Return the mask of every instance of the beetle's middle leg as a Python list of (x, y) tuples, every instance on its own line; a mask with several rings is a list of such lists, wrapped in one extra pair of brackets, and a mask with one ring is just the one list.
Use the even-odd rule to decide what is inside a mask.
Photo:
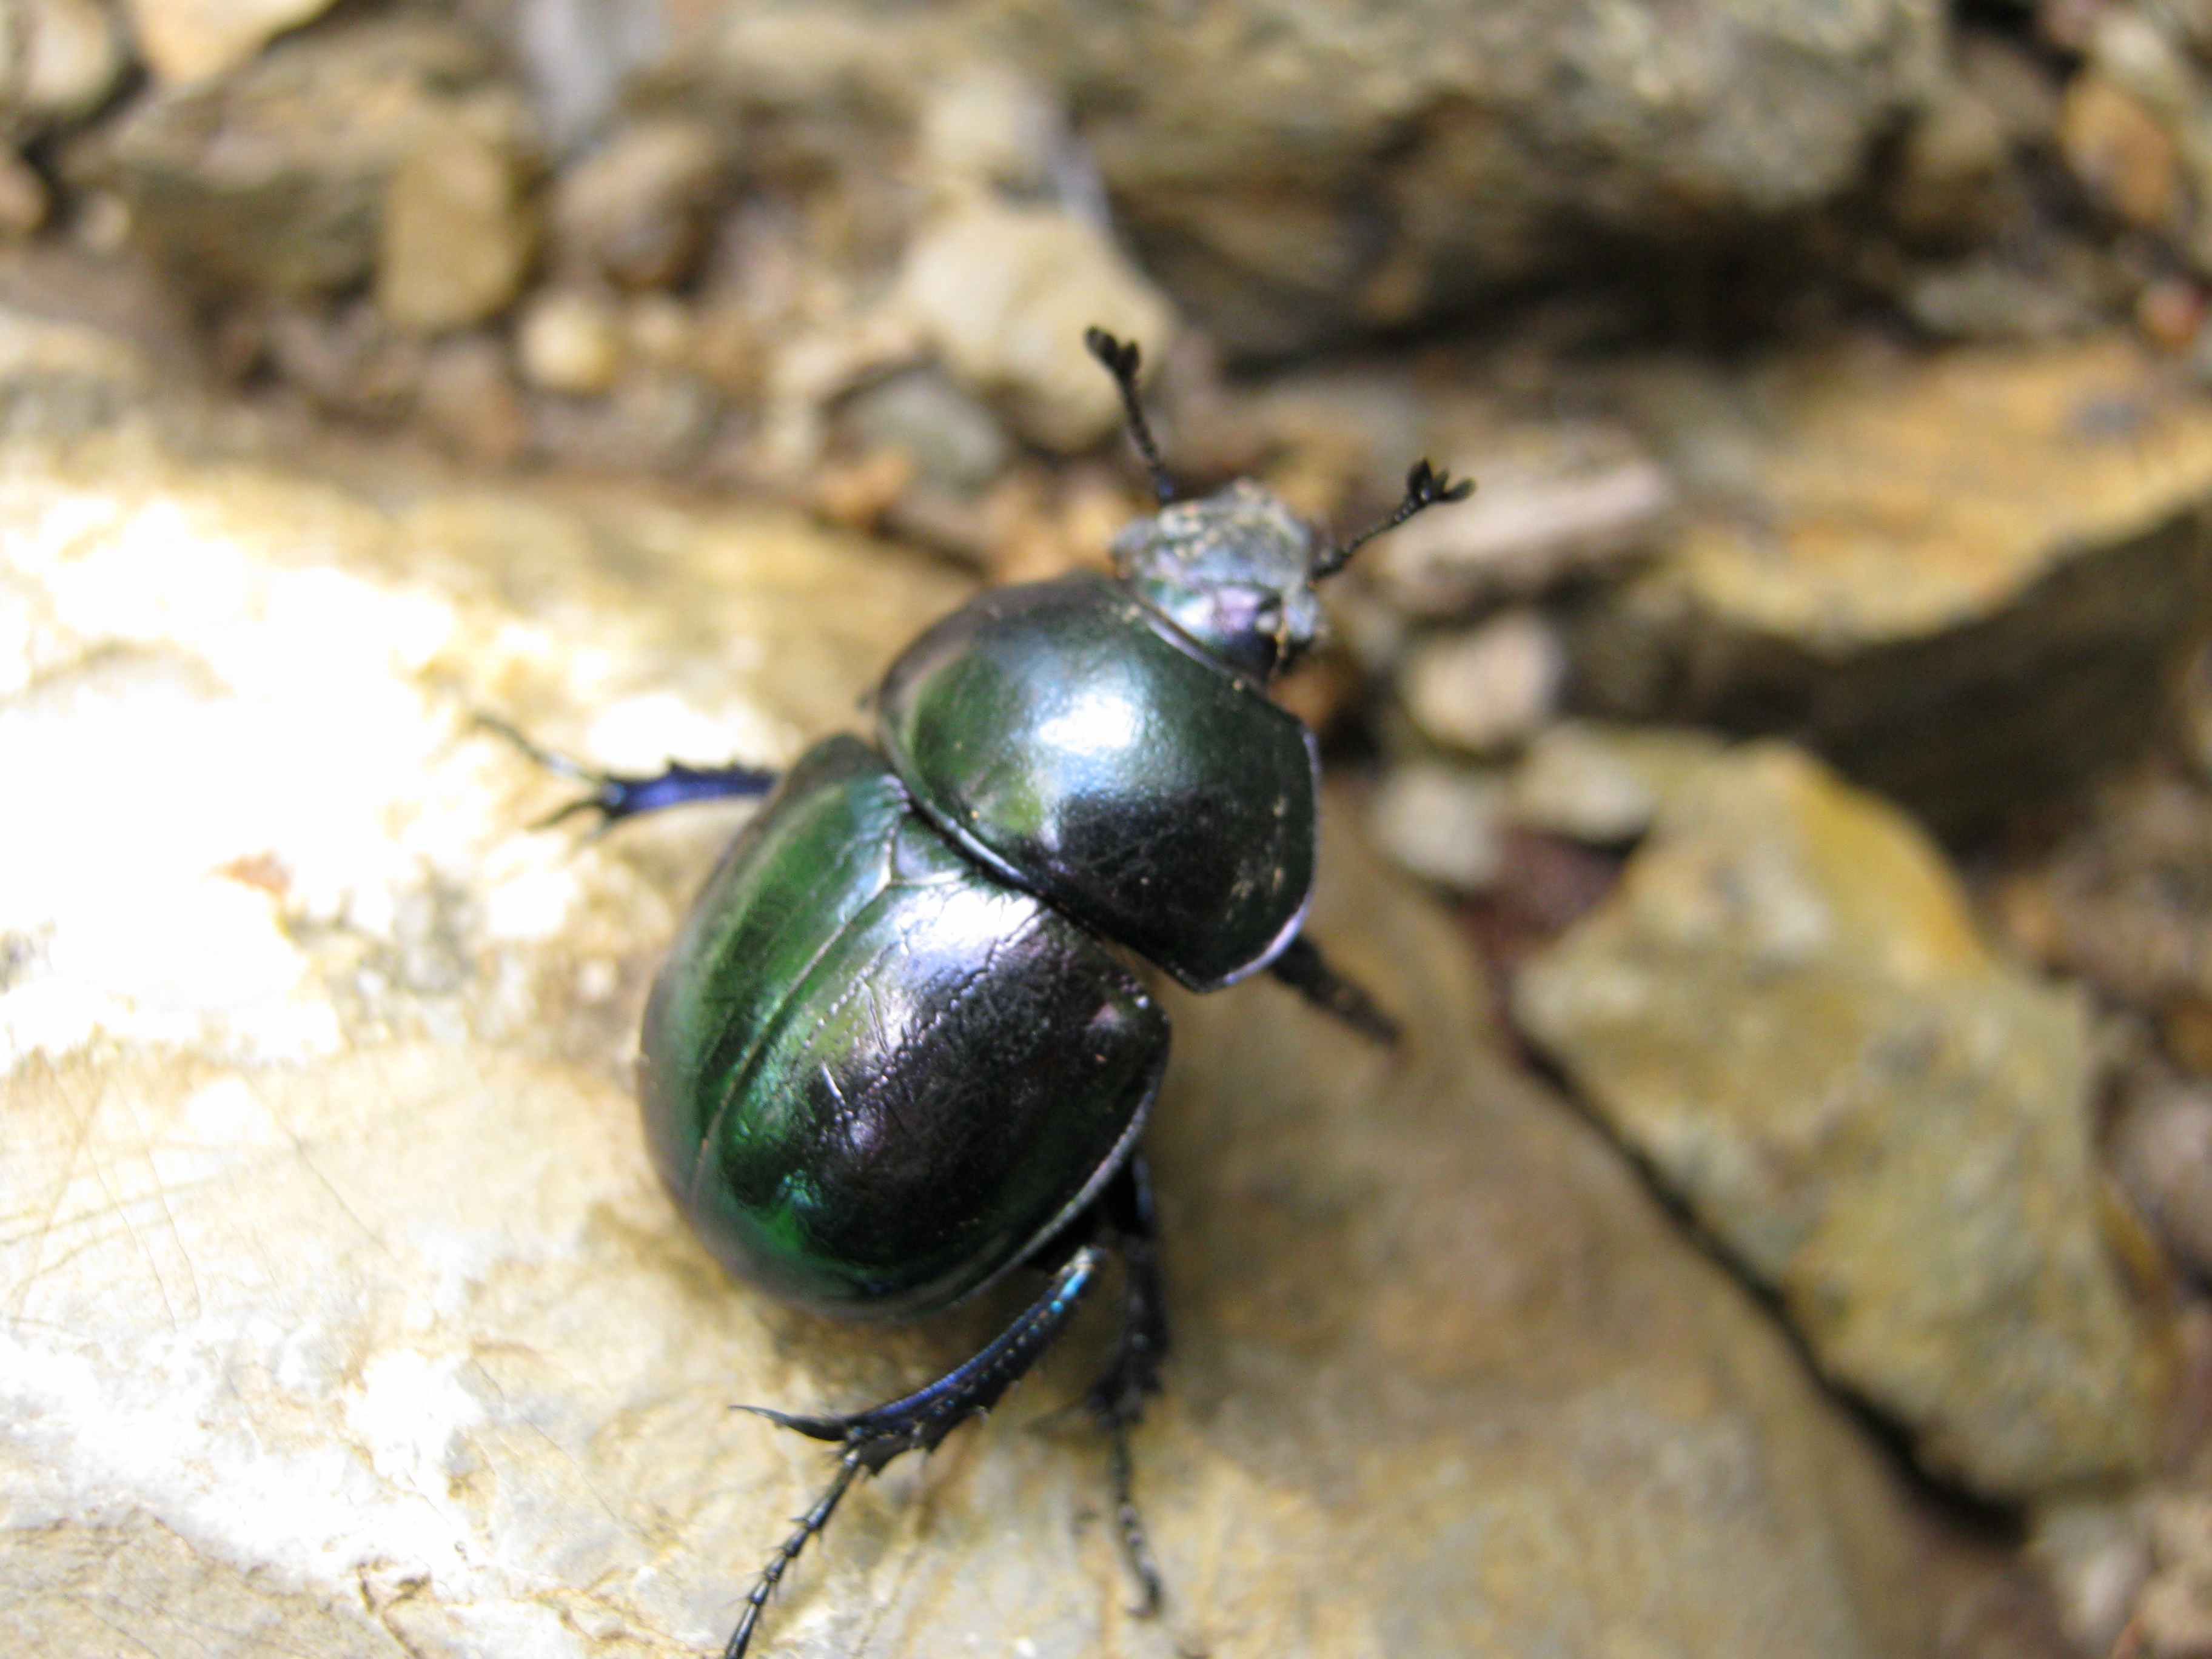
[(1336, 972), (1307, 936), (1300, 933), (1268, 965), (1268, 972), (1311, 1002), (1367, 1037), (1386, 1046), (1395, 1046), (1401, 1037), (1400, 1027), (1362, 987)]
[(659, 775), (622, 775), (598, 771), (539, 744), (505, 720), (479, 712), (476, 722), (502, 737), (544, 769), (590, 786), (590, 790), (532, 826), (544, 830), (583, 812), (598, 812), (601, 831), (617, 821), (676, 805), (712, 799), (759, 796), (772, 789), (779, 778), (776, 772), (736, 764), (702, 769), (672, 760)]
[(747, 1597), (747, 1607), (724, 1652), (723, 1659), (743, 1659), (763, 1606), (785, 1571), (808, 1540), (820, 1532), (860, 1471), (875, 1474), (908, 1450), (931, 1450), (964, 1420), (992, 1407), (1059, 1336), (1097, 1275), (1107, 1253), (1101, 1244), (1085, 1242), (1065, 1258), (1042, 1295), (978, 1353), (939, 1379), (898, 1400), (854, 1414), (797, 1415), (753, 1406), (739, 1407), (802, 1434), (842, 1445), (837, 1474), (768, 1565)]
[(1109, 1431), (1115, 1515), (1124, 1555), (1141, 1591), (1137, 1614), (1147, 1617), (1158, 1610), (1162, 1594), (1158, 1572), (1135, 1501), (1128, 1431), (1140, 1418), (1146, 1399), (1161, 1388), (1160, 1370), (1170, 1345), (1164, 1282), (1158, 1261), (1156, 1221), (1148, 1170), (1141, 1153), (1133, 1156), (1114, 1176), (1098, 1200), (1101, 1222), (1115, 1237), (1124, 1263), (1125, 1304), (1122, 1327), (1107, 1367), (1085, 1396), (1085, 1406)]

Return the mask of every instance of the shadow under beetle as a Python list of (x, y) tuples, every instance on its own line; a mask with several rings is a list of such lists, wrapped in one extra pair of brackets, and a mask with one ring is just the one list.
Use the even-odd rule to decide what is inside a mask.
[(1158, 1386), (1169, 1336), (1148, 1181), (1139, 1143), (1170, 1047), (1166, 1018), (1109, 940), (1203, 993), (1264, 969), (1367, 1036), (1389, 1042), (1391, 1023), (1302, 935), (1317, 842), (1317, 753), (1312, 733), (1263, 690), (1322, 629), (1315, 588), (1368, 539), (1472, 489), (1417, 463), (1395, 510), (1353, 541), (1329, 545), (1264, 488), (1240, 480), (1206, 499), (1178, 502), (1136, 396), (1137, 347), (1092, 328), (1085, 343), (1115, 379), (1163, 510), (1116, 538), (1114, 579), (1087, 574), (986, 592), (926, 631), (891, 666), (877, 696), (877, 746), (843, 734), (817, 744), (781, 780), (756, 769), (672, 767), (655, 777), (591, 773), (500, 727), (538, 760), (592, 787), (556, 817), (591, 810), (608, 823), (688, 801), (775, 793), (731, 845), (696, 902), (652, 989), (641, 1041), (641, 1094), (653, 1159), (689, 1220), (731, 1272), (801, 1306), (847, 1317), (900, 1319), (936, 1313), (1024, 1265), (1050, 1271), (1045, 1292), (969, 1360), (908, 1396), (853, 1414), (804, 1415), (745, 1407), (841, 1449), (835, 1476), (760, 1573), (723, 1658), (741, 1659), (773, 1589), (856, 1480), (993, 1407), (1060, 1334), (1111, 1252), (1123, 1260), (1121, 1334), (1085, 1404), (1109, 1431), (1117, 1527), (1148, 1613), (1161, 1593), (1133, 1496), (1127, 1431)]

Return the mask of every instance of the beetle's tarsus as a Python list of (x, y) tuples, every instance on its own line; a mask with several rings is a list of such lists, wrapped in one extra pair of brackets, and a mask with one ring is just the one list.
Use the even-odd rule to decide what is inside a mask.
[(1406, 517), (1428, 506), (1465, 500), (1475, 488), (1472, 479), (1451, 483), (1448, 471), (1433, 470), (1425, 457), (1415, 463), (1407, 474), (1405, 500), (1401, 510)]
[(763, 1607), (780, 1583), (785, 1572), (810, 1540), (822, 1532), (864, 1464), (856, 1449), (848, 1450), (841, 1460), (837, 1474), (805, 1514), (793, 1519), (794, 1531), (779, 1547), (748, 1595), (746, 1608), (723, 1651), (722, 1659), (744, 1659)]
[(555, 774), (589, 785), (591, 792), (571, 800), (532, 825), (532, 831), (544, 831), (582, 813), (597, 812), (600, 818), (590, 833), (596, 838), (619, 821), (694, 801), (763, 795), (775, 787), (778, 773), (738, 764), (700, 769), (673, 760), (658, 775), (623, 775), (599, 771), (542, 745), (502, 719), (478, 711), (473, 721), (507, 740), (537, 764)]
[(1139, 348), (1134, 342), (1124, 342), (1094, 325), (1085, 331), (1085, 349), (1113, 375), (1121, 398), (1133, 439), (1146, 465), (1158, 500), (1163, 506), (1173, 501), (1177, 489), (1160, 456), (1140, 404), (1136, 381), (1140, 358)]
[(1152, 1617), (1164, 1600), (1160, 1576), (1135, 1499), (1128, 1431), (1141, 1417), (1148, 1397), (1161, 1391), (1161, 1368), (1170, 1347), (1164, 1281), (1158, 1264), (1156, 1222), (1147, 1166), (1138, 1153), (1111, 1180), (1100, 1199), (1100, 1218), (1115, 1237), (1124, 1263), (1125, 1307), (1121, 1332), (1104, 1370), (1086, 1393), (1083, 1403), (1109, 1435), (1109, 1468), (1117, 1534), (1126, 1563), (1140, 1591), (1133, 1616)]
[(1413, 465), (1407, 476), (1405, 493), (1398, 505), (1382, 520), (1349, 540), (1325, 550), (1315, 560), (1311, 579), (1317, 580), (1339, 572), (1364, 544), (1399, 526), (1426, 507), (1463, 501), (1474, 490), (1474, 480), (1450, 481), (1449, 472), (1435, 470), (1425, 457)]
[(1119, 1535), (1125, 1559), (1139, 1589), (1139, 1602), (1128, 1609), (1132, 1616), (1142, 1618), (1156, 1617), (1164, 1599), (1163, 1583), (1133, 1494), (1133, 1467), (1128, 1443), (1127, 1424), (1116, 1421), (1110, 1429), (1110, 1464)]

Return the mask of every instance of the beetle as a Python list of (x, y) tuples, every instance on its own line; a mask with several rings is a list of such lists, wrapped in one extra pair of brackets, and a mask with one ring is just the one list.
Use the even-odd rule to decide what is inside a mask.
[(815, 745), (783, 777), (743, 764), (623, 775), (582, 768), (492, 722), (541, 763), (591, 786), (554, 817), (589, 811), (605, 824), (688, 801), (768, 794), (705, 884), (651, 990), (641, 1043), (641, 1094), (653, 1162), (693, 1228), (732, 1273), (799, 1306), (849, 1318), (908, 1319), (945, 1310), (1025, 1265), (1050, 1273), (1043, 1292), (976, 1353), (925, 1388), (866, 1411), (819, 1416), (744, 1407), (840, 1449), (833, 1478), (763, 1568), (722, 1656), (742, 1659), (771, 1592), (855, 1482), (992, 1407), (1057, 1338), (1112, 1254), (1122, 1261), (1121, 1332), (1085, 1403), (1109, 1435), (1115, 1515), (1145, 1613), (1158, 1608), (1160, 1585), (1133, 1497), (1128, 1432), (1159, 1383), (1170, 1335), (1142, 1135), (1168, 1057), (1169, 1022), (1125, 956), (1134, 955), (1200, 993), (1266, 971), (1371, 1039), (1393, 1040), (1392, 1022), (1304, 935), (1317, 845), (1318, 750), (1312, 732), (1266, 695), (1267, 684), (1316, 642), (1324, 622), (1315, 589), (1369, 539), (1473, 489), (1418, 461), (1393, 512), (1351, 542), (1329, 544), (1264, 487), (1243, 479), (1204, 499), (1178, 501), (1138, 398), (1139, 348), (1093, 327), (1085, 344), (1113, 377), (1161, 508), (1116, 537), (1112, 577), (1091, 573), (988, 592), (928, 629), (891, 665), (875, 697), (876, 743), (840, 734)]

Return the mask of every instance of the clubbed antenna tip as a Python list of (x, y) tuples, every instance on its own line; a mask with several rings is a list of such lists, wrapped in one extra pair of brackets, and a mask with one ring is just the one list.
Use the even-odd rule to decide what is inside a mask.
[(1407, 472), (1404, 497), (1383, 520), (1352, 539), (1324, 551), (1315, 562), (1311, 579), (1319, 580), (1340, 571), (1361, 546), (1400, 526), (1421, 511), (1434, 505), (1460, 501), (1472, 494), (1475, 486), (1472, 480), (1450, 481), (1449, 472), (1433, 469), (1425, 457), (1417, 461)]
[(1086, 349), (1113, 375), (1120, 393), (1133, 439), (1146, 465), (1158, 501), (1164, 505), (1174, 500), (1176, 487), (1161, 459), (1139, 401), (1136, 377), (1140, 359), (1139, 347), (1133, 342), (1124, 342), (1096, 325), (1087, 328), (1084, 336)]

